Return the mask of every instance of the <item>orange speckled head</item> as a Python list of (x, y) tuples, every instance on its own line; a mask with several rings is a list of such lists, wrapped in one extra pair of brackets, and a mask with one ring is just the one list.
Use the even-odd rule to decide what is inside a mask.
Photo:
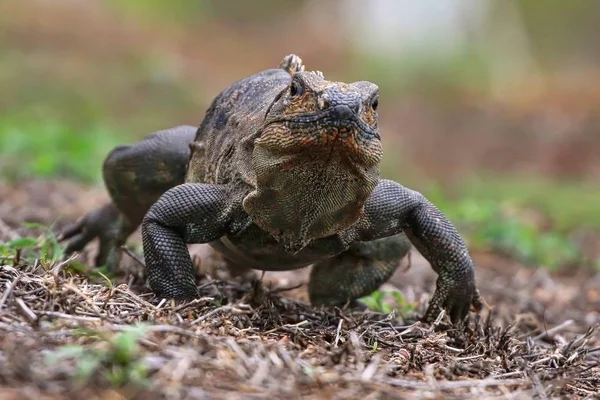
[(281, 92), (267, 112), (264, 130), (257, 141), (258, 145), (270, 147), (274, 146), (281, 152), (297, 153), (305, 150), (330, 152), (332, 146), (339, 150), (341, 157), (347, 157), (350, 161), (366, 166), (373, 166), (380, 162), (382, 155), (381, 143), (377, 125), (378, 87), (371, 82), (363, 81), (350, 83), (326, 81), (320, 72), (307, 72), (301, 71), (294, 74), (288, 87)]

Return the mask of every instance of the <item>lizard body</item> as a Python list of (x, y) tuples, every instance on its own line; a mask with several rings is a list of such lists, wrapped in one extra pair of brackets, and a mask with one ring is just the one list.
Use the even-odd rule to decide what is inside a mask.
[(188, 125), (158, 132), (133, 145), (119, 146), (108, 155), (103, 167), (103, 176), (112, 201), (66, 229), (60, 237), (70, 240), (66, 252), (81, 250), (92, 238), (99, 237), (101, 245), (96, 264), (118, 267), (121, 245), (141, 223), (146, 270), (150, 286), (158, 296), (189, 300), (197, 296), (194, 270), (186, 244), (191, 243), (208, 243), (225, 257), (232, 266), (275, 271), (313, 266), (309, 284), (309, 295), (312, 303), (318, 305), (342, 305), (373, 292), (391, 276), (413, 244), (431, 264), (439, 276), (435, 293), (425, 316), (431, 322), (444, 306), (454, 322), (465, 317), (471, 307), (480, 308), (480, 300), (475, 285), (473, 265), (464, 241), (446, 217), (420, 193), (379, 177), (379, 165), (383, 153), (377, 123), (378, 87), (370, 82), (343, 83), (327, 81), (321, 72), (306, 71), (299, 57), (291, 55), (284, 58), (279, 67), (264, 71), (234, 83), (214, 99), (198, 129)]

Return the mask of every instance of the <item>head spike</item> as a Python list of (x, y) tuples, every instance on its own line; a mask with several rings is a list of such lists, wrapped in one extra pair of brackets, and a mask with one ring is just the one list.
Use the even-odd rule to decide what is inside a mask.
[(284, 57), (280, 63), (278, 67), (285, 70), (293, 76), (295, 73), (304, 71), (305, 67), (303, 64), (302, 59), (298, 56), (294, 54), (291, 54)]

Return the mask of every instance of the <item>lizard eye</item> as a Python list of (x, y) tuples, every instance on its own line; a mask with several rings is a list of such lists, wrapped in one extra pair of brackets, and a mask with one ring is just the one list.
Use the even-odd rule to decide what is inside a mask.
[(372, 102), (371, 106), (374, 111), (377, 111), (378, 106), (379, 102), (379, 100), (377, 96)]
[(304, 88), (302, 84), (296, 80), (293, 80), (290, 87), (290, 96), (293, 97), (301, 96), (304, 92)]

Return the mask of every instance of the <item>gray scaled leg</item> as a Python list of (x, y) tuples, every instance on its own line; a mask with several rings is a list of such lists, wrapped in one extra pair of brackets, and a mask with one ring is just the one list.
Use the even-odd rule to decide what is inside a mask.
[(240, 201), (234, 200), (227, 186), (196, 183), (187, 183), (175, 187), (166, 192), (149, 210), (142, 222), (142, 235), (147, 276), (150, 286), (157, 296), (178, 299), (191, 299), (197, 296), (197, 288), (195, 282), (195, 273), (190, 255), (186, 243), (206, 243), (214, 241), (226, 235), (235, 233), (251, 223), (250, 219), (243, 211)]
[(167, 190), (184, 182), (190, 152), (189, 145), (194, 139), (197, 128), (190, 126), (180, 126), (174, 128), (157, 132), (147, 136), (137, 144), (118, 146), (110, 152), (103, 164), (103, 178), (112, 201), (98, 209), (94, 210), (75, 223), (65, 228), (59, 235), (60, 240), (69, 240), (66, 247), (66, 254), (82, 250), (92, 239), (99, 238), (100, 246), (95, 262), (97, 266), (106, 265), (112, 270), (117, 270), (121, 254), (120, 248), (140, 224), (145, 214), (152, 204)]
[(372, 293), (388, 280), (398, 267), (412, 246), (405, 234), (401, 233), (396, 235), (366, 242), (354, 242), (348, 250), (332, 258), (320, 262), (314, 265), (310, 277), (308, 290), (311, 303), (315, 305), (336, 305), (340, 306)]
[(428, 322), (435, 320), (442, 308), (446, 309), (452, 321), (456, 322), (465, 318), (471, 306), (477, 310), (481, 308), (481, 299), (475, 284), (473, 263), (465, 243), (451, 222), (429, 201), (422, 195), (395, 182), (382, 179), (366, 203), (364, 215), (356, 226), (356, 240), (370, 240), (393, 235), (403, 231), (414, 245), (427, 260), (438, 274), (436, 289), (424, 318)]

